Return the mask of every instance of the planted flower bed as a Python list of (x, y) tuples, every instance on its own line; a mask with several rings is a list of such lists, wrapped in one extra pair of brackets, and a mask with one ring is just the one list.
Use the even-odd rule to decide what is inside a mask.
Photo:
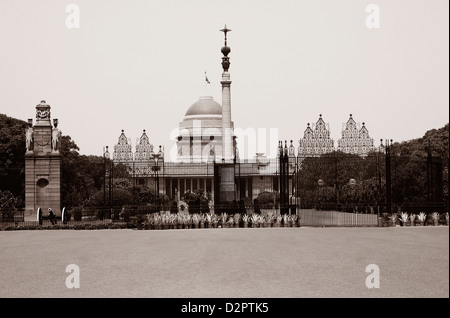
[(245, 228), (250, 227), (254, 228), (273, 227), (300, 227), (298, 215), (285, 215), (276, 217), (272, 214), (265, 215), (253, 214), (231, 214), (223, 213), (219, 214), (209, 213), (198, 213), (190, 214), (181, 212), (179, 213), (161, 212), (159, 213), (152, 213), (138, 219), (133, 220), (137, 229), (141, 230), (148, 229), (156, 230), (165, 229), (184, 229), (225, 228)]
[(418, 214), (413, 213), (409, 214), (406, 212), (402, 212), (398, 213), (394, 213), (390, 214), (384, 212), (381, 219), (383, 223), (378, 226), (422, 226), (429, 225), (427, 226), (449, 225), (449, 216), (448, 212), (444, 213), (434, 212), (427, 214), (425, 212), (421, 212)]

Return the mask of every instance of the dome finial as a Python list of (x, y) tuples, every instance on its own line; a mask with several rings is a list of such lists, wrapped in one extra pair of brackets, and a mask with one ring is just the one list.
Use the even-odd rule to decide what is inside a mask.
[(222, 62), (222, 66), (224, 71), (227, 72), (229, 68), (230, 64), (228, 55), (231, 51), (230, 47), (227, 46), (227, 32), (228, 32), (232, 31), (226, 27), (226, 24), (224, 28), (219, 31), (224, 32), (224, 45), (221, 49), (222, 55), (223, 53)]
[(224, 32), (224, 45), (227, 46), (227, 32), (233, 31), (232, 30), (227, 28), (226, 23), (224, 29), (219, 30), (222, 32)]

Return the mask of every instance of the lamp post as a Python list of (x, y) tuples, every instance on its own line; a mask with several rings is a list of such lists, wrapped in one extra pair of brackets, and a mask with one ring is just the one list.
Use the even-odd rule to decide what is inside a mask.
[(384, 140), (380, 139), (380, 145), (378, 150), (379, 150), (376, 155), (376, 166), (377, 170), (378, 188), (378, 214), (380, 214), (381, 195), (381, 177), (380, 158), (380, 154), (382, 151), (382, 145), (383, 147), (382, 141)]
[(355, 188), (356, 184), (356, 180), (352, 178), (350, 178), (348, 183), (350, 188), (349, 187), (348, 198), (351, 204), (352, 213), (353, 213), (357, 212), (357, 208), (356, 204), (357, 198)]
[(161, 148), (161, 144), (159, 147), (159, 152), (155, 154), (156, 153), (152, 153), (151, 155), (155, 161), (155, 165), (153, 169), (153, 170), (155, 173), (155, 177), (156, 197), (156, 202), (158, 211), (160, 211), (161, 210), (159, 196), (159, 175), (158, 173), (159, 169), (158, 162), (161, 157), (162, 159), (163, 154)]
[(323, 192), (324, 181), (321, 179), (320, 178), (317, 182), (318, 186), (318, 192), (317, 196), (318, 206), (315, 208), (318, 210), (322, 210)]
[[(111, 185), (110, 166), (110, 154), (108, 148), (108, 146), (105, 146), (104, 149), (103, 157), (104, 165), (104, 209), (106, 212), (106, 179), (108, 178), (108, 195), (110, 203), (110, 207), (111, 205), (111, 191), (112, 193)], [(106, 161), (108, 161), (108, 165), (107, 166)]]
[(299, 213), (298, 200), (298, 160), (298, 156), (296, 156), (295, 159), (295, 168), (294, 172), (295, 174), (295, 178), (293, 178), (292, 196), (293, 198), (296, 210), (296, 213)]
[[(385, 156), (386, 178), (386, 196), (387, 212), (390, 213), (392, 212), (392, 187), (391, 176), (390, 155), (391, 149), (393, 141), (392, 139), (387, 139), (386, 138), (384, 147), (385, 151)], [(381, 143), (380, 147), (383, 147), (383, 141), (381, 138)]]

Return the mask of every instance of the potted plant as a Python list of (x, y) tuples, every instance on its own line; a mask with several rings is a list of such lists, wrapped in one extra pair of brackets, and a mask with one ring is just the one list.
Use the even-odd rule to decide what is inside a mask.
[(195, 214), (192, 214), (191, 219), (192, 228), (198, 228), (199, 222), (200, 221), (199, 216), (197, 213), (193, 213)]
[(409, 217), (410, 221), (410, 225), (413, 226), (415, 225), (416, 214), (412, 213), (411, 213)]
[(275, 220), (275, 224), (274, 222), (275, 227), (280, 227), (283, 219), (284, 218), (280, 215), (278, 215)]
[(381, 217), (382, 221), (382, 227), (389, 227), (390, 223), (390, 218), (388, 213), (382, 213)]
[(209, 213), (205, 214), (205, 220), (207, 228), (212, 228), (212, 223), (213, 215), (212, 213)]
[(273, 213), (269, 212), (266, 217), (266, 222), (268, 227), (273, 227), (274, 219)]
[(299, 223), (298, 221), (299, 219), (297, 215), (296, 214), (292, 214), (291, 217), (291, 223), (293, 227), (299, 227)]
[(235, 228), (239, 228), (239, 224), (240, 224), (241, 217), (239, 213), (235, 213), (234, 216), (234, 226)]
[(424, 226), (425, 218), (426, 220), (426, 214), (423, 212), (421, 212), (417, 215), (417, 219), (419, 223), (418, 225), (420, 226)]
[(439, 212), (433, 212), (430, 214), (431, 220), (432, 218), (433, 224), (434, 226), (438, 226), (439, 224), (439, 220), (440, 216)]
[(395, 227), (397, 222), (398, 216), (396, 213), (392, 213), (389, 217), (391, 226)]
[(248, 228), (248, 224), (249, 218), (248, 214), (243, 214), (242, 219), (243, 223), (243, 227), (246, 228)]
[(401, 212), (400, 215), (401, 224), (402, 226), (406, 226), (406, 225), (408, 221), (408, 217), (409, 219), (408, 213), (404, 212)]
[(218, 227), (220, 227), (221, 228), (226, 226), (227, 225), (228, 215), (226, 212), (222, 212), (221, 216), (220, 214), (219, 223), (220, 223)]
[(170, 219), (170, 214), (168, 214), (164, 213), (160, 215), (162, 229), (169, 229), (169, 226), (171, 222)]
[(153, 217), (153, 224), (155, 225), (155, 229), (160, 230), (162, 229), (162, 219), (161, 215), (158, 214), (160, 213), (155, 213)]
[(252, 228), (254, 228), (258, 227), (259, 223), (259, 215), (255, 213), (254, 212), (251, 216)]
[(229, 216), (227, 221), (226, 222), (226, 227), (229, 228), (233, 228), (235, 223), (234, 218), (233, 216)]
[(170, 213), (169, 214), (169, 228), (172, 229), (176, 229), (177, 227), (177, 218), (176, 214)]
[(212, 214), (212, 224), (213, 228), (218, 228), (219, 224), (219, 218), (216, 214)]
[(260, 216), (259, 219), (259, 227), (263, 228), (267, 227), (267, 223), (266, 216)]
[(291, 222), (288, 214), (284, 214), (282, 218), (283, 218), (283, 226), (285, 227), (289, 227), (289, 222)]
[(173, 225), (175, 229), (182, 229), (183, 227), (183, 219), (181, 215), (181, 213), (178, 213), (174, 215), (174, 218)]
[(205, 215), (203, 214), (199, 214), (199, 226), (201, 229), (205, 228)]
[(191, 218), (189, 214), (187, 213), (186, 212), (183, 216), (183, 221), (184, 229), (190, 229), (191, 227)]
[(447, 227), (449, 224), (449, 212), (446, 212), (445, 217)]

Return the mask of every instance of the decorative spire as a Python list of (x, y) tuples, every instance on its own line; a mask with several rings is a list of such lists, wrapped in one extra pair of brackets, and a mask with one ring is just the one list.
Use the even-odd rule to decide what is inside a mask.
[(227, 72), (229, 68), (230, 64), (228, 55), (231, 51), (230, 47), (227, 46), (227, 32), (228, 32), (232, 31), (226, 27), (226, 24), (224, 28), (219, 31), (224, 32), (224, 45), (221, 49), (222, 54), (224, 55), (222, 58), (222, 66), (224, 71)]

